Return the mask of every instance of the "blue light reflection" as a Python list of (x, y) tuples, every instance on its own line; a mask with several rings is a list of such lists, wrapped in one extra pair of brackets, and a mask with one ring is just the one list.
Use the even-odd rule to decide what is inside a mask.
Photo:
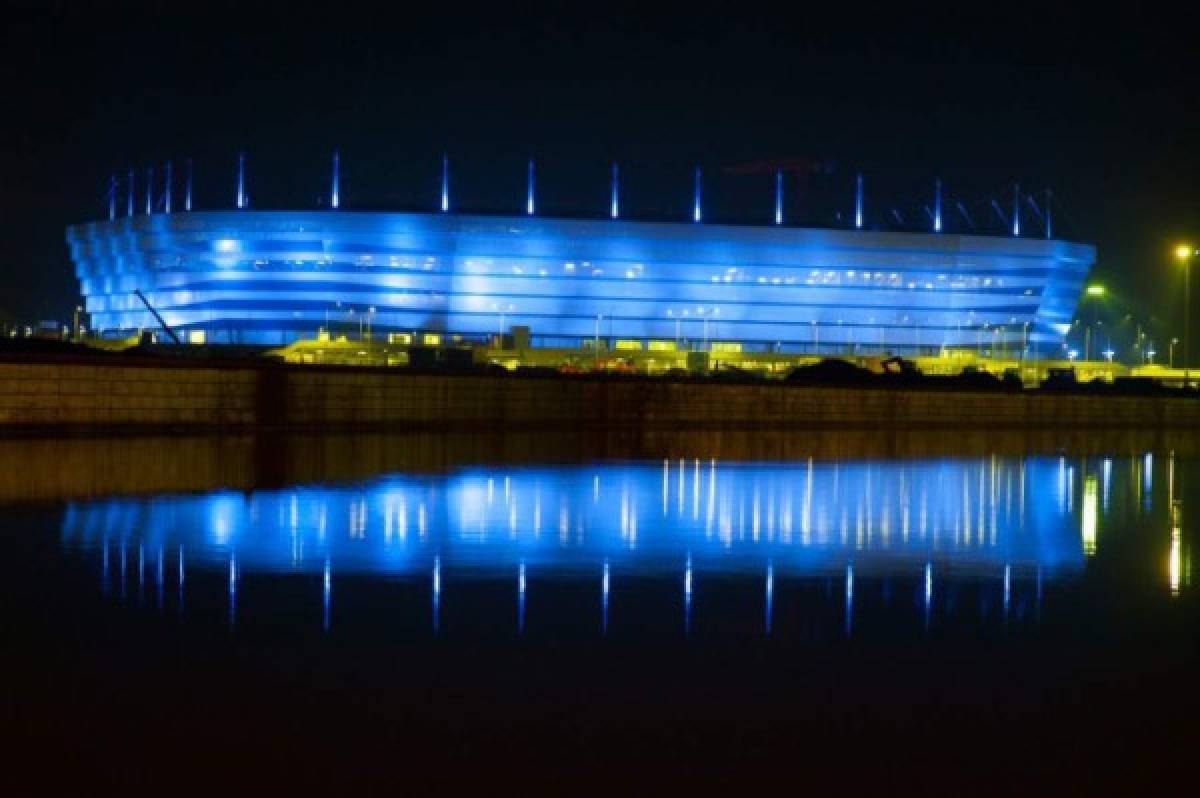
[(229, 625), (236, 626), (240, 580), (264, 573), (320, 574), (323, 627), (329, 630), (335, 575), (364, 573), (389, 578), (431, 578), (432, 628), (439, 629), (444, 568), (452, 579), (517, 577), (517, 632), (524, 632), (526, 595), (540, 575), (591, 581), (600, 572), (601, 632), (608, 631), (612, 575), (682, 578), (684, 629), (688, 632), (701, 575), (733, 574), (765, 578), (763, 628), (770, 635), (779, 581), (808, 576), (843, 577), (846, 636), (853, 632), (855, 579), (896, 576), (917, 581), (918, 600), (928, 625), (938, 580), (975, 575), (999, 580), (1005, 614), (1014, 598), (1033, 592), (1032, 583), (1082, 569), (1086, 551), (1103, 545), (1069, 495), (1078, 483), (1058, 458), (992, 458), (880, 462), (723, 463), (715, 459), (536, 467), (470, 468), (437, 475), (393, 475), (346, 487), (306, 486), (246, 493), (222, 492), (141, 499), (117, 498), (71, 504), (63, 515), (63, 544), (95, 551), (107, 590), (110, 546), (119, 550), (120, 588), (124, 597), (128, 546), (136, 546), (139, 587), (143, 579), (146, 547), (152, 547), (159, 606), (163, 604), (165, 551), (177, 551), (176, 586), (182, 607), (185, 558), (190, 568), (226, 574)]
[[(328, 560), (338, 572), (416, 573), (439, 563), (470, 570), (516, 569), (521, 564), (581, 572), (608, 561), (621, 570), (664, 574), (692, 555), (698, 568), (762, 572), (769, 560), (776, 571), (823, 573), (842, 570), (852, 557), (857, 567), (875, 569), (904, 560), (918, 573), (932, 559), (961, 569), (1002, 571), (1007, 562), (1015, 568), (1075, 568), (1082, 562), (1081, 529), (1071, 500), (1072, 469), (1057, 459), (989, 459), (911, 462), (808, 462), (781, 464), (736, 464), (679, 460), (650, 464), (611, 464), (535, 468), (505, 467), (461, 470), (444, 476), (395, 475), (348, 487), (299, 487), (242, 494), (228, 491), (142, 500), (121, 498), (73, 503), (63, 517), (64, 539), (96, 545), (119, 543), (123, 582), (127, 545), (159, 547), (177, 547), (180, 582), (186, 549), (192, 566), (229, 565), (231, 586), (239, 572), (323, 571)], [(1019, 484), (1022, 490), (993, 490), (993, 485)]]

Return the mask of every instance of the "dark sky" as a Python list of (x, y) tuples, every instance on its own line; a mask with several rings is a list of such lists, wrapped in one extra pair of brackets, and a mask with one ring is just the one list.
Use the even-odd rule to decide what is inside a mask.
[(693, 163), (704, 164), (707, 218), (717, 222), (770, 218), (769, 177), (733, 174), (739, 164), (792, 157), (821, 165), (801, 200), (797, 184), (788, 188), (793, 221), (834, 225), (833, 211), (848, 209), (854, 171), (864, 170), (873, 225), (895, 206), (912, 225), (937, 175), (984, 218), (988, 197), (1006, 197), (1014, 180), (1034, 191), (1053, 186), (1061, 233), (1099, 246), (1098, 275), (1113, 291), (1112, 303), (1143, 317), (1158, 316), (1164, 334), (1181, 311), (1179, 270), (1168, 255), (1174, 240), (1200, 236), (1200, 17), (1113, 17), (996, 3), (983, 10), (901, 8), (882, 14), (865, 5), (844, 4), (844, 13), (792, 4), (788, 15), (772, 10), (748, 16), (748, 3), (690, 4), (678, 13), (648, 12), (649, 4), (578, 5), (568, 12), (497, 3), (484, 10), (448, 3), (444, 14), (397, 2), (384, 11), (352, 11), (350, 4), (252, 6), (246, 3), (119, 5), (90, 10), (82, 3), (7, 3), (2, 44), (4, 111), (0, 127), (0, 210), (6, 240), (0, 265), (0, 313), (23, 319), (65, 317), (77, 294), (63, 236), (65, 225), (102, 216), (108, 174), (193, 157), (199, 208), (230, 206), (236, 151), (248, 152), (254, 206), (313, 207), (327, 191), (329, 152), (341, 148), (346, 207), (430, 208), (436, 200), (437, 164), (443, 149), (453, 157), (456, 205), (480, 211), (519, 210), (525, 158), (538, 158), (540, 210), (548, 214), (599, 215), (605, 209), (607, 163), (621, 160), (629, 215), (685, 218)]

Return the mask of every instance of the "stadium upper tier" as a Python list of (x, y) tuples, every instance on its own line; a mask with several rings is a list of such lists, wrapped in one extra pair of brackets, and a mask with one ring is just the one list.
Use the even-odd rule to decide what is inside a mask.
[(693, 348), (734, 341), (745, 350), (926, 353), (948, 348), (1003, 347), (1010, 352), (1048, 353), (1060, 349), (1096, 252), (1091, 246), (1047, 239), (769, 227), (417, 213), (324, 211), (285, 212), (238, 210), (137, 216), (70, 227), (66, 233), (94, 332), (115, 335), (157, 329), (156, 321), (134, 292), (139, 289), (170, 326), (198, 341), (281, 345), (326, 329), (356, 333), (365, 322), (374, 333), (433, 331), (479, 341), (515, 325), (529, 326), (535, 346), (577, 346), (600, 340), (676, 341)]

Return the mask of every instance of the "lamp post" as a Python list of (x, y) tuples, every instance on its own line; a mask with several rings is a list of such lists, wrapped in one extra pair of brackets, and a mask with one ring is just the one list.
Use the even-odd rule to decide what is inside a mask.
[(1175, 254), (1183, 262), (1185, 279), (1184, 294), (1184, 352), (1183, 356), (1185, 373), (1184, 378), (1184, 386), (1187, 387), (1189, 383), (1190, 357), (1190, 306), (1191, 302), (1190, 291), (1190, 264), (1197, 251), (1191, 244), (1181, 244), (1175, 249)]
[[(719, 315), (719, 307), (707, 308), (699, 305), (695, 310), (696, 315), (700, 317), (702, 321), (702, 350), (707, 351), (709, 340), (709, 316), (715, 317)], [(688, 311), (684, 311), (685, 316)]]
[[(1098, 324), (1096, 304), (1093, 304), (1092, 308), (1093, 324), (1085, 324), (1085, 336), (1083, 357), (1084, 361), (1090, 360), (1090, 349), (1091, 327)], [(1085, 297), (1097, 300), (1102, 299), (1106, 294), (1106, 289), (1104, 285), (1092, 283), (1088, 285), (1085, 290)]]
[(674, 337), (676, 350), (678, 350), (681, 336), (681, 318), (676, 316), (671, 308), (666, 311), (667, 318), (673, 318), (675, 323), (675, 333)]
[(1179, 338), (1171, 338), (1169, 342), (1169, 368), (1174, 369), (1174, 348), (1179, 342)]
[(493, 302), (490, 307), (492, 311), (498, 313), (499, 317), (499, 323), (497, 337), (497, 348), (503, 348), (503, 339), (506, 323), (506, 315), (514, 310), (514, 306), (510, 303), (506, 305), (499, 305)]

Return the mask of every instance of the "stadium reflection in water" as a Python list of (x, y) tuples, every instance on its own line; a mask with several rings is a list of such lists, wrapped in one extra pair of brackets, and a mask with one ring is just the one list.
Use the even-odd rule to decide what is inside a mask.
[[(313, 595), (312, 611), (329, 631), (339, 577), (400, 579), (428, 584), (433, 631), (437, 633), (449, 582), (511, 579), (518, 634), (526, 627), (526, 598), (543, 579), (595, 584), (601, 634), (622, 621), (610, 615), (610, 595), (624, 579), (676, 580), (684, 631), (691, 629), (694, 599), (715, 576), (761, 581), (759, 630), (769, 636), (780, 580), (821, 579), (842, 617), (845, 635), (854, 634), (856, 580), (893, 581), (914, 592), (913, 613), (927, 628), (936, 615), (941, 583), (968, 580), (989, 585), (991, 600), (1006, 619), (1015, 601), (1040, 612), (1044, 582), (1078, 573), (1097, 549), (1097, 516), (1108, 509), (1112, 461), (1041, 457), (746, 464), (694, 459), (643, 463), (522, 467), (476, 467), (443, 475), (391, 476), (346, 486), (114, 499), (71, 503), (63, 516), (63, 543), (97, 557), (105, 590), (143, 594), (153, 579), (153, 598), (160, 608), (172, 588), (181, 613), (192, 574), (226, 574), (229, 624), (237, 625), (242, 584), (263, 575), (304, 574), (319, 577), (320, 596)], [(1171, 490), (1170, 589), (1177, 594), (1181, 583), (1181, 512)], [(1132, 460), (1137, 505), (1150, 509), (1152, 456)]]

